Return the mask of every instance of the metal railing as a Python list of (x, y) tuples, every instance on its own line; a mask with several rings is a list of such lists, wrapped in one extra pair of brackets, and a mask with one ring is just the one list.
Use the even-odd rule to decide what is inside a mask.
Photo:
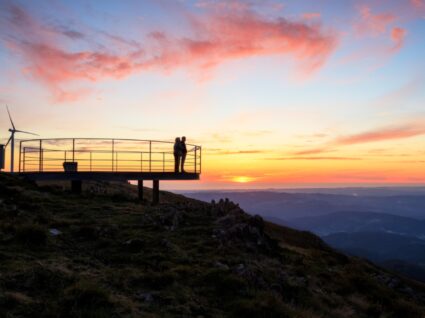
[[(19, 154), (19, 172), (59, 172), (64, 171), (63, 163), (77, 163), (79, 172), (175, 172), (175, 162), (173, 150), (174, 143), (170, 142), (150, 140), (124, 139), (78, 138), (62, 138), (60, 139), (33, 139), (20, 141)], [(188, 150), (184, 167), (185, 171), (189, 173), (201, 173), (202, 147), (196, 145), (186, 144)]]

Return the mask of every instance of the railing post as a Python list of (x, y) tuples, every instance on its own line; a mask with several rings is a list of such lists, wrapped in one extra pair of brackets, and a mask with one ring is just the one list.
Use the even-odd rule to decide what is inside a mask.
[(21, 172), (21, 164), (22, 148), (22, 141), (20, 141), (19, 152), (19, 172)]
[(159, 180), (157, 179), (155, 180), (153, 180), (152, 197), (152, 204), (155, 205), (159, 203)]
[(39, 145), (39, 172), (42, 172), (42, 162), (43, 158), (42, 157), (42, 141), (40, 138)]
[(115, 172), (119, 171), (118, 170), (118, 152), (116, 152), (115, 155)]
[(23, 172), (25, 172), (25, 161), (26, 151), (26, 147), (24, 147), (23, 150)]
[(197, 169), (197, 146), (195, 146), (195, 151), (194, 166), (194, 171), (196, 175)]
[(139, 171), (143, 172), (143, 152), (141, 152), (141, 170)]
[(67, 151), (64, 151), (64, 162), (67, 162)]
[(139, 200), (143, 201), (144, 197), (143, 188), (143, 180), (138, 180), (138, 194)]
[(165, 172), (165, 152), (163, 152), (163, 172)]
[(72, 155), (72, 162), (75, 162), (75, 139), (73, 139)]
[(152, 141), (149, 141), (149, 172), (151, 172), (151, 167), (152, 169), (151, 165), (152, 161), (151, 155), (152, 157)]
[(198, 147), (200, 148), (200, 160), (199, 164), (200, 166), (199, 173), (202, 173), (202, 146)]
[(114, 143), (115, 143), (114, 139), (112, 139), (112, 173), (114, 170)]

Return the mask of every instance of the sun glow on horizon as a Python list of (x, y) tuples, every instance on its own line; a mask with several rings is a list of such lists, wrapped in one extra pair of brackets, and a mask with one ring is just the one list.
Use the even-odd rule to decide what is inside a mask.
[(232, 178), (232, 181), (236, 183), (247, 183), (252, 182), (256, 179), (255, 178), (247, 176), (237, 176)]

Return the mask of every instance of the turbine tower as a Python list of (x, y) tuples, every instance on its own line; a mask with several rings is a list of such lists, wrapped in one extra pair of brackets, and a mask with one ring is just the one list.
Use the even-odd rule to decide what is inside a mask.
[(11, 135), (8, 141), (5, 146), (5, 149), (9, 144), (11, 145), (10, 149), (11, 153), (10, 172), (13, 173), (14, 171), (14, 149), (15, 141), (14, 137), (15, 133), (23, 133), (38, 136), (37, 134), (29, 132), (18, 130), (16, 129), (11, 116), (10, 113), (8, 106), (6, 104), (6, 107), (10, 121), (11, 122), (12, 128), (9, 129), (9, 131), (11, 134)]

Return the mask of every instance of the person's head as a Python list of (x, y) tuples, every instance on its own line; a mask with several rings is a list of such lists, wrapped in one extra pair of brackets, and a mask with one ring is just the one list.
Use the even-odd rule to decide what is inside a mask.
[(176, 144), (178, 142), (180, 142), (180, 137), (176, 137), (175, 140)]
[(182, 138), (182, 142), (185, 142), (186, 141), (186, 137), (184, 135)]

